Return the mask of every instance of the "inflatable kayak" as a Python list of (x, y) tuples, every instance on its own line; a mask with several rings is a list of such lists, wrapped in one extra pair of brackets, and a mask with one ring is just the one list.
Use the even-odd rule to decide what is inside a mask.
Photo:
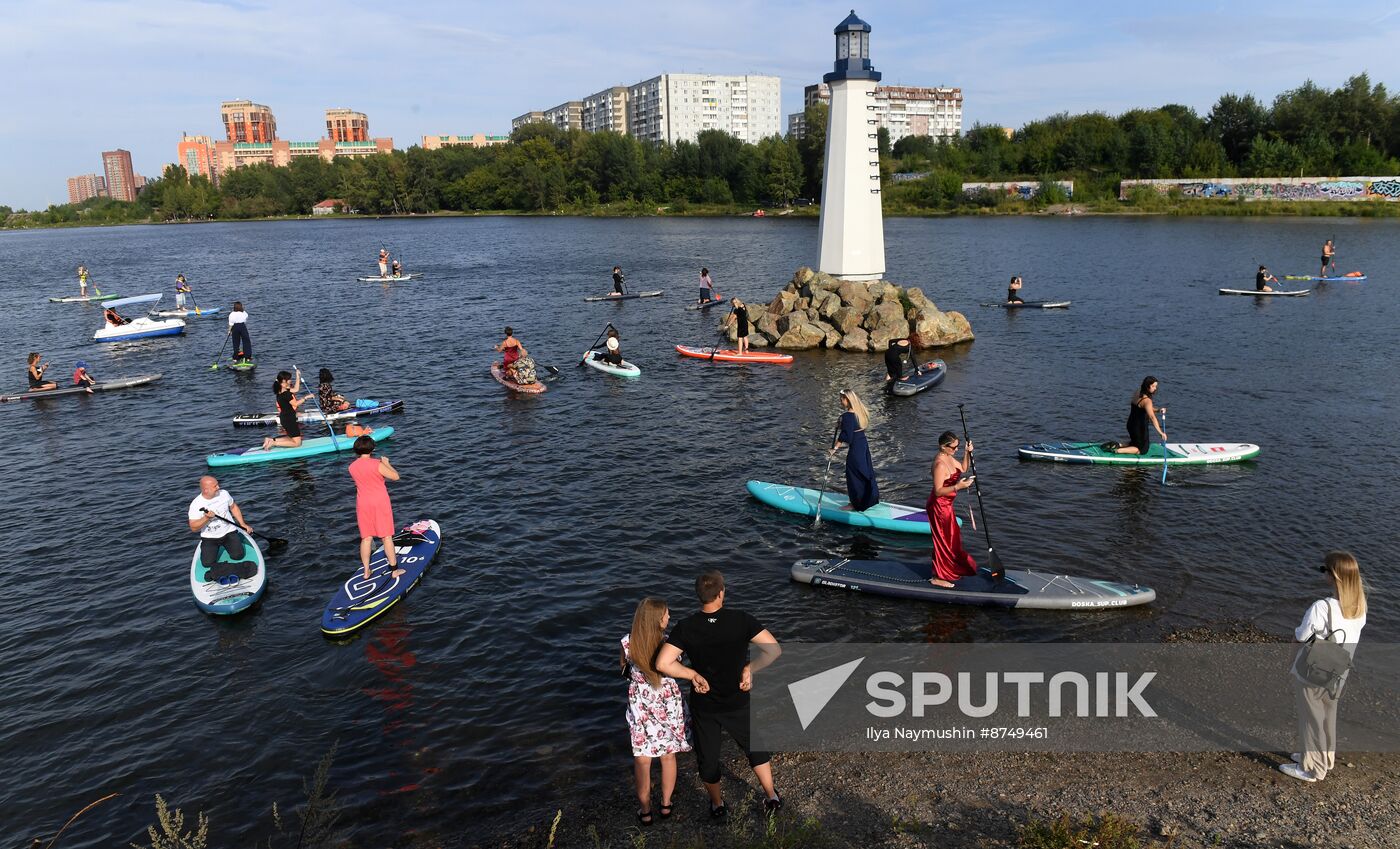
[(1197, 465), (1235, 463), (1255, 458), (1260, 451), (1259, 445), (1244, 443), (1166, 443), (1167, 455), (1164, 459), (1164, 449), (1162, 443), (1151, 443), (1147, 455), (1119, 454), (1104, 449), (1100, 443), (1076, 442), (1052, 442), (1019, 446), (1018, 453), (1022, 460), (1041, 460), (1079, 464), (1138, 465)]
[(663, 290), (657, 290), (644, 292), (624, 294), (622, 295), (613, 294), (601, 296), (590, 296), (583, 299), (586, 302), (615, 301), (659, 296), (663, 294)]
[(100, 294), (102, 295), (82, 296), (52, 297), (47, 300), (52, 303), (81, 303), (107, 301), (122, 298), (117, 294)]
[(929, 562), (842, 560), (798, 560), (790, 569), (791, 580), (816, 586), (828, 586), (865, 593), (943, 603), (1041, 609), (1074, 610), (1110, 609), (1147, 604), (1155, 600), (1155, 592), (1152, 588), (1037, 571), (1006, 569), (1002, 580), (994, 580), (985, 568), (977, 574), (957, 580), (951, 589), (930, 584), (931, 567)]
[(214, 568), (206, 570), (202, 564), (199, 544), (196, 544), (190, 571), (191, 590), (197, 605), (207, 613), (224, 615), (237, 613), (253, 605), (263, 593), (266, 581), (266, 569), (263, 555), (256, 542), (243, 530), (236, 528), (234, 532), (242, 538), (244, 546), (244, 557), (237, 561), (232, 560), (226, 550), (220, 548), (218, 560)]
[(746, 485), (750, 494), (765, 504), (783, 511), (806, 516), (815, 516), (820, 502), (821, 519), (853, 526), (896, 532), (931, 535), (929, 520), (924, 509), (881, 501), (862, 513), (846, 509), (850, 501), (844, 493), (825, 492), (775, 483), (750, 480)]
[(220, 308), (216, 307), (208, 309), (202, 309), (198, 311), (191, 309), (178, 309), (154, 311), (149, 314), (152, 316), (162, 318), (174, 318), (207, 317), (216, 315), (220, 312)]
[(626, 378), (635, 378), (640, 376), (641, 370), (635, 365), (624, 360), (620, 366), (612, 364), (602, 359), (597, 352), (590, 351), (584, 353), (584, 363), (600, 372)]
[(497, 363), (493, 363), (490, 368), (491, 375), (500, 383), (513, 391), (522, 393), (533, 394), (543, 393), (547, 387), (543, 382), (537, 379), (535, 383), (529, 384), (520, 384), (505, 377), (501, 365)]
[(1367, 275), (1360, 272), (1352, 272), (1345, 275), (1335, 276), (1302, 276), (1286, 275), (1284, 279), (1291, 280), (1298, 280), (1320, 282), (1345, 282), (1350, 281), (1352, 282), (1368, 280)]
[(998, 307), (1006, 309), (1032, 309), (1036, 308), (1043, 309), (1047, 309), (1068, 308), (1072, 302), (1068, 301), (1026, 301), (1018, 303), (1012, 302), (988, 303), (982, 305), (985, 307)]
[(1266, 291), (1220, 288), (1219, 295), (1257, 296), (1286, 296), (1295, 297), (1309, 295), (1310, 289), (1283, 291), (1278, 290), (1272, 291)]
[(946, 377), (947, 370), (945, 362), (940, 359), (923, 364), (914, 373), (906, 375), (899, 380), (891, 383), (890, 390), (895, 396), (911, 396), (937, 385)]
[[(28, 391), (9, 395), (0, 395), (0, 402), (78, 394), (87, 394), (87, 388), (78, 386), (63, 386), (57, 389), (49, 390)], [(100, 382), (90, 387), (94, 392), (109, 391), (148, 384), (161, 379), (162, 374), (154, 374), (127, 378), (122, 378)]]
[[(323, 416), (319, 411), (314, 409), (308, 410), (304, 409), (298, 413), (298, 421), (304, 423), (316, 423), (344, 421), (377, 414), (402, 412), (403, 400), (393, 400), (386, 402), (368, 402), (371, 406), (357, 406), (365, 401), (357, 401), (348, 409)], [(256, 413), (235, 415), (232, 420), (234, 426), (274, 426), (279, 424), (279, 415), (275, 413)]]
[(396, 276), (392, 275), (386, 276), (374, 276), (358, 277), (356, 281), (363, 282), (382, 282), (405, 281), (414, 279), (423, 276), (420, 274), (404, 274)]
[(713, 299), (702, 301), (697, 301), (686, 306), (686, 310), (707, 310), (716, 305), (725, 302), (724, 296), (720, 296)]
[(429, 519), (408, 525), (393, 538), (398, 568), (405, 573), (393, 578), (383, 547), (372, 554), (370, 579), (364, 579), (362, 567), (357, 564), (352, 575), (338, 589), (323, 612), (321, 619), (321, 631), (328, 636), (343, 636), (363, 627), (391, 608), (417, 585), (438, 551), (441, 539), (439, 524)]
[(684, 356), (722, 362), (745, 363), (743, 362), (786, 364), (793, 362), (792, 355), (773, 352), (756, 351), (752, 350), (742, 354), (733, 349), (719, 349), (711, 347), (706, 348), (680, 345), (676, 345), (675, 350)]
[[(306, 457), (338, 452), (348, 452), (355, 440), (340, 434), (333, 438), (329, 436), (304, 439), (299, 447), (276, 447), (264, 450), (260, 447), (235, 449), (208, 455), (207, 464), (212, 467), (243, 465)], [(372, 429), (368, 434), (377, 442), (382, 442), (393, 434), (395, 428), (385, 426)]]

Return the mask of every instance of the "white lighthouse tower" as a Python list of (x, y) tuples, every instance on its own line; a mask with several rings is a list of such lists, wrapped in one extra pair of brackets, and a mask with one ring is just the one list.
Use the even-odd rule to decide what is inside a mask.
[(831, 97), (827, 131), (819, 230), (819, 270), (842, 279), (860, 281), (881, 280), (885, 267), (876, 117), (874, 91), (881, 76), (872, 66), (869, 56), (870, 27), (852, 11), (835, 29), (836, 55), (833, 72), (824, 75), (823, 81), (829, 85)]

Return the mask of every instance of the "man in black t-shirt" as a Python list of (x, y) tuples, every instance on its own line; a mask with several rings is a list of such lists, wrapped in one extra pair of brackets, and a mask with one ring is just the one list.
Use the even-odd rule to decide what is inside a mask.
[[(709, 795), (711, 816), (718, 818), (728, 813), (721, 792), (720, 752), (723, 731), (728, 733), (745, 753), (765, 793), (765, 810), (776, 811), (783, 803), (774, 787), (769, 753), (750, 750), (749, 692), (752, 686), (752, 672), (770, 664), (781, 652), (775, 638), (751, 614), (724, 608), (725, 588), (721, 573), (712, 569), (697, 577), (696, 590), (701, 606), (700, 611), (676, 624), (659, 653), (655, 667), (664, 675), (691, 682), (689, 701), (698, 771)], [(689, 667), (679, 662), (682, 653), (689, 659)], [(755, 658), (748, 657), (751, 643), (755, 650)]]

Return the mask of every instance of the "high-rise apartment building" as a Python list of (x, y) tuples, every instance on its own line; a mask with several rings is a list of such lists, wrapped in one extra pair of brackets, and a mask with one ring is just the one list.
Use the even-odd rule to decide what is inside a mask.
[(629, 87), (630, 118), (629, 127), (631, 134), (645, 141), (671, 143), (683, 140), (694, 141), (701, 131), (715, 129), (724, 131), (743, 141), (753, 143), (763, 138), (781, 134), (780, 79), (775, 76), (753, 75), (733, 76), (702, 74), (673, 74), (667, 73)]
[(130, 152), (122, 148), (101, 153), (108, 196), (116, 200), (135, 202), (137, 195), (137, 187)]
[[(962, 130), (963, 95), (960, 88), (942, 87), (876, 86), (873, 97), (874, 115), (878, 127), (886, 127), (892, 144), (907, 136), (920, 135), (937, 138), (959, 136)], [(830, 104), (830, 90), (825, 83), (806, 86), (804, 90), (804, 107), (819, 103)], [(789, 133), (800, 138), (806, 132), (804, 113), (791, 113), (789, 117)]]
[(327, 138), (336, 142), (362, 142), (370, 140), (368, 120), (366, 114), (343, 108), (332, 108), (325, 111)]
[(177, 147), (177, 156), (176, 163), (184, 168), (188, 175), (202, 175), (217, 184), (219, 173), (214, 139), (208, 136), (190, 136), (182, 133), (182, 138)]
[(277, 140), (275, 119), (269, 107), (246, 100), (225, 102), (221, 104), (221, 118), (226, 130), (228, 143), (267, 143)]
[(577, 130), (582, 129), (582, 119), (583, 105), (582, 101), (567, 101), (543, 112), (543, 121), (553, 124), (561, 130)]
[(88, 174), (67, 178), (68, 200), (69, 204), (78, 204), (92, 198), (106, 196), (105, 180), (102, 175), (94, 174)]
[(612, 131), (624, 134), (628, 134), (628, 103), (629, 89), (625, 86), (614, 86), (586, 97), (582, 102), (581, 127), (586, 132)]
[(294, 159), (316, 155), (328, 162), (341, 157), (359, 158), (384, 153), (391, 153), (393, 149), (393, 138), (376, 138), (368, 141), (358, 142), (337, 142), (327, 139), (303, 142), (280, 140), (264, 143), (236, 143), (221, 141), (215, 143), (215, 155), (217, 171), (221, 174), (233, 169), (255, 164), (267, 164), (277, 167), (288, 166)]
[(434, 150), (445, 147), (462, 146), (477, 148), (483, 148), (510, 143), (510, 137), (506, 135), (488, 135), (480, 133), (470, 135), (426, 135), (422, 137), (422, 147), (426, 150)]
[(528, 124), (544, 122), (546, 120), (544, 111), (530, 111), (512, 119), (512, 131)]

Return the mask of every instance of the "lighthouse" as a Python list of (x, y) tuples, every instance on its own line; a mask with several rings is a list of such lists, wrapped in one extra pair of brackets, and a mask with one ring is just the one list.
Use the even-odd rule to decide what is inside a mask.
[(866, 281), (882, 279), (885, 267), (878, 147), (878, 131), (874, 93), (882, 74), (874, 70), (869, 57), (870, 26), (852, 12), (835, 28), (836, 52), (833, 72), (823, 75), (831, 96), (827, 130), (819, 229), (819, 270), (845, 280)]

